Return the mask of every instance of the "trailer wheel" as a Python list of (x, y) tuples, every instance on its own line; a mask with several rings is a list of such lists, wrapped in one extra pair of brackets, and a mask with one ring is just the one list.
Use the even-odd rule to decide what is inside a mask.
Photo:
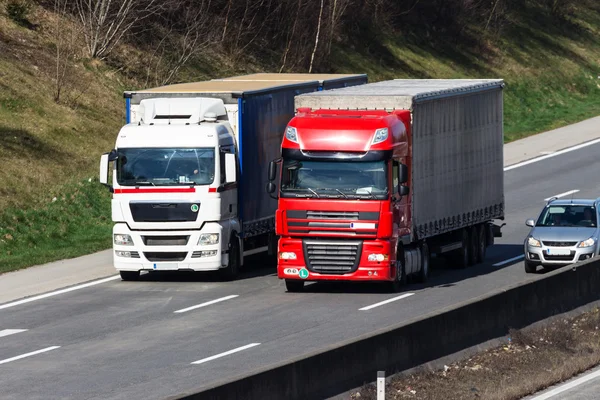
[(469, 258), (468, 265), (471, 266), (477, 264), (478, 242), (479, 238), (477, 226), (474, 226), (468, 229), (469, 243)]
[(304, 281), (298, 280), (287, 280), (286, 278), (285, 282), (286, 288), (288, 292), (301, 292), (303, 289), (304, 285)]
[(470, 258), (470, 244), (469, 235), (466, 229), (461, 229), (461, 248), (453, 252), (453, 253), (449, 260), (454, 268), (465, 268), (468, 266)]
[(428, 278), (430, 262), (430, 253), (428, 243), (424, 242), (420, 245), (421, 257), (421, 264), (420, 269), (416, 277), (416, 281), (420, 283), (426, 282)]
[(140, 273), (139, 271), (120, 271), (120, 276), (123, 281), (135, 281), (139, 279)]
[(240, 264), (240, 250), (239, 241), (236, 234), (232, 234), (229, 245), (229, 258), (227, 267), (220, 270), (222, 277), (226, 280), (235, 280), (238, 276)]
[(479, 225), (477, 230), (478, 232), (478, 245), (477, 258), (476, 262), (479, 264), (484, 262), (487, 248), (487, 242), (486, 227), (484, 224), (480, 225)]

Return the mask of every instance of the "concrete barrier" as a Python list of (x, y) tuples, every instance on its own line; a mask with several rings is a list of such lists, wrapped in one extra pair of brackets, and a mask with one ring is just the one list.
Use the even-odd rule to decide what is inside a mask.
[(310, 355), (256, 371), (211, 386), (199, 387), (197, 392), (179, 395), (173, 398), (190, 400), (195, 399), (309, 399), (333, 396), (372, 381), (378, 371), (385, 371), (387, 375), (412, 368), (506, 334), (510, 328), (518, 329), (559, 313), (565, 312), (600, 299), (600, 259), (593, 259), (542, 275), (538, 279), (526, 283), (509, 286), (470, 301), (352, 340)]

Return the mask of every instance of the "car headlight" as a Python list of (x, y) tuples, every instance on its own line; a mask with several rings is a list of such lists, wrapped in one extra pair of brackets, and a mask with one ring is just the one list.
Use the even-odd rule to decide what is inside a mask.
[(114, 244), (119, 245), (133, 246), (133, 242), (131, 236), (127, 234), (114, 234), (113, 236), (114, 242)]
[(217, 233), (203, 233), (205, 234), (200, 234), (200, 236), (197, 244), (200, 245), (211, 245), (218, 244), (219, 242), (219, 234)]
[(593, 246), (595, 244), (596, 240), (595, 238), (591, 237), (579, 243), (578, 247), (580, 248), (584, 248)]
[(384, 141), (388, 138), (388, 128), (380, 128), (382, 129), (377, 129), (373, 138), (372, 144), (376, 144), (380, 143)]
[(541, 247), (541, 244), (539, 240), (535, 239), (535, 238), (530, 236), (528, 239), (528, 245), (534, 247)]
[(298, 136), (297, 131), (295, 127), (288, 127), (287, 126), (285, 135), (287, 139), (293, 142), (298, 143)]

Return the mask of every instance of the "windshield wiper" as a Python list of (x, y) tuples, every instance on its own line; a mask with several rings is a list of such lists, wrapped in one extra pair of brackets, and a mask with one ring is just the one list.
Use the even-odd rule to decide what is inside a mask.
[(335, 190), (347, 199), (348, 197), (345, 193), (340, 190), (336, 188), (333, 190)]
[(320, 197), (316, 191), (310, 188), (307, 188), (305, 189), (311, 192), (318, 198), (320, 198)]
[(156, 186), (153, 182), (147, 181), (137, 181), (133, 183), (135, 184), (134, 185), (138, 187), (143, 185), (146, 186), (150, 185), (155, 186)]

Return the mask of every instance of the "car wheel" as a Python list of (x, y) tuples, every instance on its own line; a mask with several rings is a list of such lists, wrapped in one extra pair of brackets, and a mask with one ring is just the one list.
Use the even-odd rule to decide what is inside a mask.
[(537, 269), (537, 264), (531, 262), (527, 260), (524, 261), (525, 271), (527, 273), (535, 273)]

